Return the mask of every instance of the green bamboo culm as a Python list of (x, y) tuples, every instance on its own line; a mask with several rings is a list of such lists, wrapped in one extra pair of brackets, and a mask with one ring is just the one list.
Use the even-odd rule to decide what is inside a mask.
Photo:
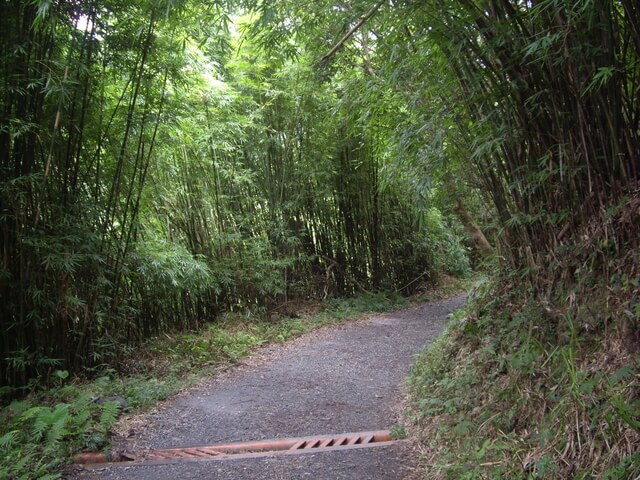
[[(368, 79), (360, 70), (332, 77), (318, 72), (317, 61), (333, 35), (342, 37), (349, 22), (372, 9), (363, 2), (352, 9), (332, 10), (326, 6), (262, 2), (97, 1), (74, 3), (41, 1), (2, 3), (0, 61), (0, 376), (3, 392), (16, 397), (50, 381), (57, 369), (90, 376), (116, 365), (139, 343), (158, 333), (198, 328), (229, 310), (259, 316), (277, 316), (289, 303), (319, 301), (334, 296), (384, 292), (410, 294), (442, 273), (466, 274), (471, 269), (464, 237), (454, 217), (431, 203), (430, 190), (407, 174), (397, 176), (388, 170), (394, 158), (389, 134), (396, 118), (388, 112), (402, 110), (401, 99), (385, 95), (372, 111), (360, 93), (368, 89)], [(332, 34), (319, 43), (310, 17), (328, 11)], [(372, 63), (375, 51), (367, 46), (364, 53)], [(288, 15), (301, 21), (283, 21)]]
[[(474, 133), (464, 146), (471, 156), (487, 194), (492, 199), (503, 229), (501, 253), (514, 268), (541, 269), (549, 260), (548, 254), (560, 245), (585, 233), (591, 220), (624, 201), (637, 190), (640, 177), (640, 110), (638, 77), (640, 65), (640, 7), (633, 1), (556, 2), (464, 1), (433, 4), (426, 1), (414, 7), (420, 14), (412, 28), (436, 45), (456, 80), (457, 99), (464, 98), (464, 115), (471, 123), (460, 122)], [(615, 249), (638, 247), (638, 238), (632, 225), (609, 231)]]

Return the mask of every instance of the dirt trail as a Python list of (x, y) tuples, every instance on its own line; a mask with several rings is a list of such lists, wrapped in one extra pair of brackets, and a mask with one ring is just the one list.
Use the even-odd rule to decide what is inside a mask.
[[(414, 357), (441, 332), (448, 315), (464, 303), (463, 295), (394, 313), (374, 316), (340, 326), (325, 328), (303, 336), (287, 344), (268, 347), (246, 363), (166, 402), (146, 418), (145, 425), (130, 442), (126, 449), (176, 447), (388, 429), (399, 421), (402, 386)], [(412, 469), (411, 454), (405, 446), (393, 446), (289, 456), (269, 456), (255, 459), (217, 460), (166, 465), (114, 467), (89, 470), (74, 478), (80, 479), (148, 479), (152, 480), (198, 478), (236, 480), (265, 479), (404, 479)]]

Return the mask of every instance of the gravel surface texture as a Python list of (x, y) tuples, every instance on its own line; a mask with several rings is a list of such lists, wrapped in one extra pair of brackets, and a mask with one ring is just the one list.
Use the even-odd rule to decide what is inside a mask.
[[(317, 330), (288, 343), (266, 347), (240, 365), (216, 376), (164, 403), (147, 416), (122, 448), (131, 451), (147, 448), (178, 447), (388, 429), (400, 421), (403, 384), (415, 356), (442, 331), (449, 313), (464, 305), (465, 296), (458, 296), (393, 313), (376, 315), (362, 320)], [(112, 467), (82, 471), (70, 478), (83, 479), (128, 479), (155, 480), (180, 478), (235, 479), (381, 479), (389, 480), (406, 478), (412, 470), (412, 456), (406, 444), (391, 446), (287, 456), (270, 456), (261, 458), (194, 462), (168, 465)]]

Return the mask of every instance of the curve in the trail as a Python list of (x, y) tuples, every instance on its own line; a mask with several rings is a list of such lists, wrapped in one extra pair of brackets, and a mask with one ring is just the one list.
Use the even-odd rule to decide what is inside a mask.
[[(148, 417), (148, 427), (125, 448), (130, 451), (322, 435), (387, 429), (399, 421), (399, 405), (403, 383), (414, 357), (441, 332), (449, 313), (462, 306), (465, 296), (457, 296), (406, 310), (372, 317), (340, 326), (325, 328), (303, 336), (287, 344), (268, 347), (245, 365), (237, 368), (169, 401)], [(412, 460), (401, 446), (394, 446), (305, 455), (262, 457), (255, 459), (185, 463), (169, 465), (114, 467), (88, 470), (76, 478), (91, 478), (156, 480), (182, 478), (241, 479), (287, 479), (308, 478), (333, 480), (342, 478), (403, 479), (410, 473)]]

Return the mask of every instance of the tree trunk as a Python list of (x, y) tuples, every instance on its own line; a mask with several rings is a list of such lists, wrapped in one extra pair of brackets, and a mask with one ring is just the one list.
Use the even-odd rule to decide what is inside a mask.
[(489, 258), (494, 254), (494, 250), (483, 233), (474, 221), (465, 206), (461, 198), (457, 194), (454, 198), (454, 210), (471, 238), (474, 246), (477, 251), (483, 259)]

